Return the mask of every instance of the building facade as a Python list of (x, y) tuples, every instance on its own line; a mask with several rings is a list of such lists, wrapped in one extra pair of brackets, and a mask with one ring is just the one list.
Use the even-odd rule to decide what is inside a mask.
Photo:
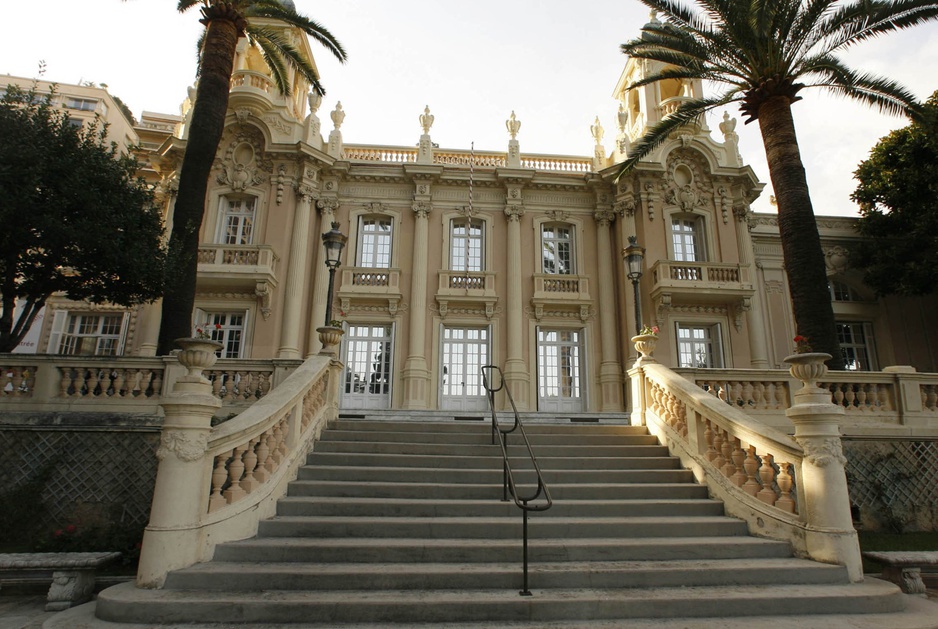
[[(347, 367), (341, 405), (347, 409), (441, 409), (455, 414), (485, 410), (480, 366), (498, 364), (521, 411), (619, 413), (628, 408), (628, 369), (636, 357), (630, 339), (637, 327), (633, 286), (626, 275), (622, 254), (632, 236), (645, 250), (645, 269), (637, 285), (642, 323), (661, 328), (657, 358), (672, 367), (778, 368), (792, 349), (793, 323), (775, 216), (749, 209), (764, 187), (739, 153), (734, 119), (726, 115), (715, 132), (702, 120), (676, 134), (630, 172), (617, 179), (618, 166), (645, 129), (703, 90), (699, 83), (667, 81), (630, 90), (626, 87), (655, 68), (629, 59), (613, 94), (619, 114), (613, 149), (607, 150), (599, 120), (590, 128), (596, 145), (592, 156), (533, 155), (522, 152), (521, 122), (513, 114), (506, 122), (505, 151), (440, 150), (432, 140), (433, 116), (428, 108), (415, 119), (416, 146), (384, 146), (344, 143), (341, 128), (345, 115), (340, 104), (328, 115), (332, 131), (323, 132), (319, 100), (297, 76), (291, 98), (279, 95), (256, 50), (242, 40), (235, 65), (226, 127), (209, 187), (201, 239), (195, 321), (223, 343), (223, 358), (300, 359), (320, 351), (316, 328), (335, 319), (345, 330), (340, 356)], [(895, 363), (938, 372), (938, 339), (928, 318), (938, 305), (934, 296), (919, 299), (875, 298), (849, 266), (850, 243), (856, 239), (852, 219), (818, 217), (841, 339), (850, 368), (874, 371)], [(50, 353), (153, 355), (159, 326), (158, 303), (127, 310), (52, 299), (38, 345)], [(179, 117), (146, 112), (130, 136), (146, 150), (145, 176), (152, 182), (171, 228), (176, 179), (186, 146), (188, 98)], [(320, 237), (335, 222), (348, 239), (336, 277), (333, 312), (325, 313), (329, 276)]]

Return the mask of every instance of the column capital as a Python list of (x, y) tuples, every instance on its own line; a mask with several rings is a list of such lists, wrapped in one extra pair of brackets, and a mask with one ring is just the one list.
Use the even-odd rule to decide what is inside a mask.
[(294, 188), (298, 200), (310, 204), (318, 198), (318, 190), (309, 184), (297, 184)]
[(412, 208), (415, 214), (417, 219), (427, 219), (430, 213), (432, 208), (430, 203), (425, 202), (421, 201), (413, 202)]
[(338, 199), (330, 197), (331, 198), (321, 198), (317, 200), (316, 205), (324, 216), (330, 216), (334, 214), (339, 205)]
[(600, 209), (593, 212), (594, 219), (600, 227), (608, 228), (613, 221), (615, 220), (616, 214), (612, 209)]
[(613, 206), (613, 210), (622, 217), (630, 217), (635, 215), (636, 209), (636, 205), (634, 197), (630, 194), (617, 201)]
[(524, 215), (525, 211), (524, 207), (521, 205), (516, 205), (512, 204), (514, 205), (509, 205), (503, 210), (509, 222), (519, 222), (522, 215)]

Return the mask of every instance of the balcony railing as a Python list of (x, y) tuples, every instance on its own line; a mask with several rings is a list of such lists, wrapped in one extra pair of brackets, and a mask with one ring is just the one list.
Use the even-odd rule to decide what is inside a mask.
[(491, 272), (474, 272), (441, 270), (439, 274), (439, 285), (438, 294), (458, 297), (462, 296), (489, 297), (495, 297), (495, 274)]
[(590, 300), (588, 278), (584, 276), (572, 275), (544, 274), (534, 274), (534, 301), (551, 302), (578, 302)]
[(684, 294), (699, 296), (705, 294), (709, 296), (727, 295), (750, 296), (755, 292), (751, 279), (749, 266), (730, 263), (708, 262), (691, 262), (660, 260), (653, 265), (651, 271), (653, 282), (653, 295), (664, 293), (679, 295)]
[(231, 285), (244, 284), (253, 288), (256, 282), (266, 282), (277, 283), (277, 269), (279, 258), (270, 245), (228, 245), (203, 243), (198, 248), (198, 271), (200, 281), (208, 281), (214, 284)]
[[(353, 145), (345, 144), (344, 149), (344, 159), (355, 162), (407, 163), (416, 162), (418, 154), (417, 148), (374, 145)], [(469, 151), (457, 149), (434, 149), (433, 164), (468, 167), (471, 162), (475, 168), (488, 169), (507, 167), (507, 154), (503, 152), (487, 151)], [(592, 171), (592, 159), (587, 157), (537, 154), (521, 154), (520, 159), (522, 168), (556, 172), (585, 173)]]

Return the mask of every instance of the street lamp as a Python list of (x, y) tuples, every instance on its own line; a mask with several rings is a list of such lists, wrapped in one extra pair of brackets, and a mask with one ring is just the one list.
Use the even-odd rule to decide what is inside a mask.
[(639, 287), (638, 286), (639, 281), (643, 274), (644, 256), (645, 249), (637, 244), (637, 236), (628, 236), (629, 246), (622, 251), (626, 262), (628, 279), (632, 282), (634, 295), (636, 330), (636, 334), (641, 334), (642, 322)]
[(329, 269), (329, 280), (327, 298), (327, 304), (325, 314), (325, 327), (331, 327), (334, 283), (335, 270), (340, 266), (340, 255), (347, 241), (347, 236), (339, 232), (339, 222), (332, 222), (332, 229), (328, 232), (322, 234), (322, 239), (326, 257), (325, 263)]

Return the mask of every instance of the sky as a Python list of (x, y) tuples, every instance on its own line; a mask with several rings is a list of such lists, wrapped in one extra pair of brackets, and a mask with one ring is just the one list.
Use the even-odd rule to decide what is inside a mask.
[[(473, 141), (477, 150), (506, 151), (509, 137), (504, 124), (513, 110), (522, 124), (518, 137), (522, 152), (592, 156), (593, 142), (589, 129), (597, 114), (604, 128), (607, 153), (613, 149), (617, 104), (611, 95), (626, 61), (618, 45), (638, 35), (650, 14), (637, 0), (472, 0), (294, 0), (298, 10), (327, 27), (345, 46), (349, 59), (343, 66), (314, 42), (313, 51), (327, 93), (320, 111), (325, 136), (333, 128), (328, 114), (340, 100), (347, 115), (341, 129), (345, 143), (415, 146), (421, 133), (418, 117), (428, 105), (435, 119), (430, 136), (441, 148), (467, 149)], [(197, 7), (179, 15), (174, 0), (44, 0), (40, 3), (8, 2), (1, 12), (8, 27), (0, 39), (0, 72), (34, 78), (41, 59), (46, 63), (45, 79), (65, 83), (88, 81), (107, 84), (110, 93), (123, 99), (138, 118), (143, 110), (176, 114), (195, 73), (195, 46), (201, 29)], [(792, 107), (816, 215), (857, 215), (849, 196), (856, 186), (852, 173), (881, 137), (909, 122), (815, 90), (801, 91), (804, 99)], [(938, 88), (938, 22), (932, 22), (849, 49), (842, 57), (853, 68), (895, 78), (923, 100)], [(740, 119), (737, 129), (742, 157), (768, 186), (752, 209), (774, 213), (758, 123), (744, 125), (735, 107), (728, 113)], [(710, 115), (709, 125), (718, 141), (722, 110)]]

